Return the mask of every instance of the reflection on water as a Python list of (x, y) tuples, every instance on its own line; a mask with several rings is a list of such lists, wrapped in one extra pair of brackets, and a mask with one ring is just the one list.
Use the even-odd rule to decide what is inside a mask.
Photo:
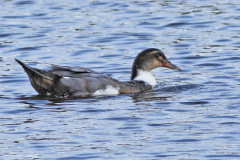
[[(240, 159), (239, 120), (239, 81), (239, 22), (240, 2), (236, 1), (169, 1), (94, 1), (90, 0), (82, 1), (57, 1), (16, 0), (12, 1), (1, 1), (0, 24), (0, 81), (1, 85), (0, 94), (0, 143), (1, 148), (0, 155), (4, 159), (170, 159)], [(131, 66), (135, 57), (141, 50), (152, 47), (162, 49), (168, 58), (184, 70), (179, 72), (161, 68), (152, 71), (159, 83), (153, 90), (133, 95), (126, 95), (99, 97), (93, 97), (78, 99), (60, 99), (38, 96), (30, 84), (27, 76), (13, 58), (19, 58), (34, 67), (46, 69), (51, 64), (75, 66), (84, 66), (109, 75), (121, 80), (130, 80)]]

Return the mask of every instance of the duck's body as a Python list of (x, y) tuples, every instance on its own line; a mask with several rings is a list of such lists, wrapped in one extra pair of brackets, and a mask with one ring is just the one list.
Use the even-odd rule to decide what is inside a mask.
[(81, 67), (75, 67), (59, 66), (53, 65), (51, 70), (47, 71), (33, 68), (28, 66), (22, 62), (16, 59), (16, 60), (24, 69), (27, 73), (29, 77), (31, 83), (33, 87), (39, 94), (44, 95), (52, 95), (58, 97), (62, 97), (66, 98), (71, 97), (83, 97), (101, 95), (131, 94), (151, 89), (152, 87), (156, 85), (156, 80), (152, 75), (150, 71), (157, 67), (166, 67), (174, 69), (180, 69), (169, 62), (161, 51), (157, 49), (148, 49), (141, 52), (136, 58), (133, 65), (132, 70), (132, 74), (131, 81), (125, 82), (119, 81), (115, 79), (87, 68)]

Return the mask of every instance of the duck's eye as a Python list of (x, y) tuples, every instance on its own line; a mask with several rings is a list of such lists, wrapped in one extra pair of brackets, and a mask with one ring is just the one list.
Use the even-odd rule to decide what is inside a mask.
[(161, 53), (157, 53), (156, 56), (157, 57), (163, 56), (162, 55)]

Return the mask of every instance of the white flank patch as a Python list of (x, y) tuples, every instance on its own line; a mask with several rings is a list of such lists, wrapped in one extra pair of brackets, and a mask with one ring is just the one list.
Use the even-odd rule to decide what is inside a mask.
[(134, 80), (138, 80), (143, 81), (149, 84), (153, 87), (157, 84), (155, 79), (151, 72), (146, 71), (142, 70), (138, 70), (137, 72), (138, 74), (135, 78)]
[(68, 79), (72, 77), (68, 77), (64, 76), (63, 78)]
[(115, 95), (119, 94), (119, 88), (114, 88), (113, 86), (109, 85), (104, 89), (102, 89), (98, 90), (92, 94), (93, 96), (108, 95)]

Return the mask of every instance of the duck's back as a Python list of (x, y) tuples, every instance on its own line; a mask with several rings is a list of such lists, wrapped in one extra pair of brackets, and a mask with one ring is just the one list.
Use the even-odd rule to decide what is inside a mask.
[(28, 75), (31, 83), (33, 87), (39, 94), (44, 95), (52, 95), (58, 97), (84, 97), (94, 95), (115, 94), (119, 94), (118, 81), (112, 78), (102, 74), (96, 72), (90, 69), (82, 67), (77, 67), (57, 66), (53, 65), (51, 70), (47, 71), (33, 68), (16, 59), (16, 60), (24, 69)]
[(77, 67), (57, 66), (53, 66), (51, 72), (61, 77), (60, 81), (63, 85), (67, 86), (72, 97), (82, 97), (94, 95), (113, 94), (119, 94), (119, 89), (118, 82), (117, 80), (103, 74), (98, 73), (90, 69), (82, 67)]
[(77, 67), (62, 66), (56, 65), (52, 65), (51, 68), (50, 72), (51, 72), (60, 76), (67, 77), (71, 77), (80, 78), (90, 76), (100, 76), (101, 74), (94, 71), (90, 69), (84, 67), (80, 67), (76, 66)]

